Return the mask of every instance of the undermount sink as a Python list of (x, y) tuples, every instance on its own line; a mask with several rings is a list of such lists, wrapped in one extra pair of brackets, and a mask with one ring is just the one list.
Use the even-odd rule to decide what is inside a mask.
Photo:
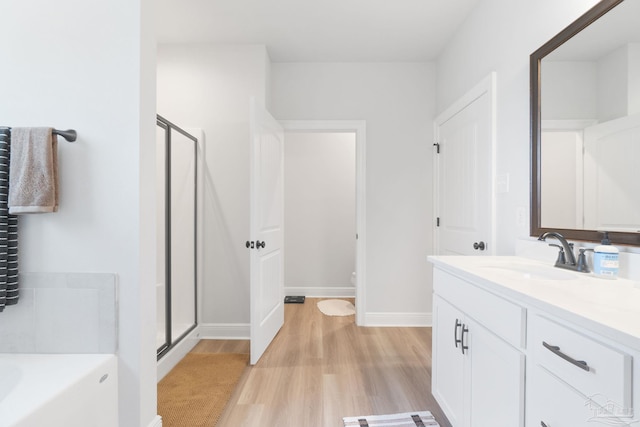
[(505, 277), (517, 280), (572, 280), (577, 278), (575, 273), (551, 267), (546, 267), (527, 265), (505, 265), (503, 266), (485, 266), (483, 269)]

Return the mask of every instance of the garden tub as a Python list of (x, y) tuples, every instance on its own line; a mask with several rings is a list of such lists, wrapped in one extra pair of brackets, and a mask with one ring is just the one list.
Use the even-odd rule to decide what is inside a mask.
[(117, 357), (112, 354), (0, 354), (0, 427), (32, 427), (36, 426), (69, 427), (118, 427), (117, 379)]

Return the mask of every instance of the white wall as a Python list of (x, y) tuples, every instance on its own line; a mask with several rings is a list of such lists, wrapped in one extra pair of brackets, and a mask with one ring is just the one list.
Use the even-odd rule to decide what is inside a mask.
[(428, 322), (431, 309), (431, 271), (425, 256), (432, 252), (432, 144), (435, 92), (433, 63), (274, 63), (271, 70), (272, 114), (279, 120), (366, 120), (366, 142), (367, 200), (366, 229), (367, 236), (366, 309), (367, 315), (386, 320), (411, 317), (420, 322)]
[(519, 208), (529, 212), (529, 55), (594, 5), (596, 0), (570, 0), (559, 2), (551, 0), (530, 1), (520, 0), (482, 0), (478, 5), (440, 55), (437, 61), (437, 110), (442, 111), (491, 72), (497, 71), (497, 175), (510, 174), (510, 192), (497, 195), (497, 222), (499, 226), (496, 249), (497, 254), (514, 254), (516, 238), (529, 236), (529, 221), (520, 223), (516, 221)]
[(590, 61), (548, 61), (542, 60), (541, 95), (543, 101), (541, 107), (541, 120), (582, 119), (594, 119), (598, 117), (598, 75), (596, 62)]
[(553, 61), (546, 59), (542, 61), (541, 89), (543, 102), (541, 110), (542, 119), (596, 119), (603, 122), (633, 114), (638, 111), (637, 107), (639, 95), (638, 89), (640, 80), (638, 69), (640, 65), (640, 44), (629, 43), (614, 50), (593, 61)]
[(630, 72), (629, 67), (629, 52), (627, 46), (623, 46), (598, 59), (598, 79), (597, 83), (598, 97), (598, 118), (601, 123), (628, 115), (628, 105), (629, 83)]
[(352, 288), (351, 275), (355, 271), (356, 163), (355, 133), (314, 132), (310, 133), (286, 132), (285, 137), (284, 162), (285, 248), (284, 276), (285, 288), (295, 288), (299, 292), (306, 288), (304, 295), (312, 296), (322, 288)]
[(158, 113), (182, 128), (201, 128), (204, 133), (204, 200), (198, 202), (203, 204), (203, 273), (199, 315), (200, 323), (249, 324), (249, 254), (244, 242), (249, 238), (249, 98), (254, 95), (259, 102), (267, 102), (267, 77), (270, 63), (264, 46), (161, 45), (158, 50)]
[(599, 118), (601, 122), (639, 113), (640, 109), (640, 43), (628, 43), (599, 59), (598, 66), (599, 78), (598, 82), (599, 106)]
[(154, 196), (155, 72), (152, 3), (147, 0), (118, 0), (94, 2), (36, 0), (27, 2), (9, 0), (2, 5), (4, 22), (0, 29), (0, 50), (3, 54), (0, 78), (3, 82), (0, 109), (3, 126), (53, 126), (61, 129), (76, 128), (79, 140), (73, 144), (61, 140), (59, 144), (60, 188), (60, 208), (58, 213), (20, 218), (20, 271), (25, 272), (110, 272), (118, 274), (119, 296), (119, 337), (118, 341), (120, 426), (147, 426), (156, 415), (155, 360), (155, 290), (153, 281), (155, 258)]

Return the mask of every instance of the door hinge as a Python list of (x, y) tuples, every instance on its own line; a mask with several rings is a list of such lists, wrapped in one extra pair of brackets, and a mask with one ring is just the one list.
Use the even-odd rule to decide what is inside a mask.
[(440, 152), (440, 144), (436, 142), (437, 143), (435, 143), (432, 145), (436, 147), (436, 153), (439, 154)]
[(438, 216), (436, 219), (436, 226), (439, 227), (440, 225), (440, 219)]

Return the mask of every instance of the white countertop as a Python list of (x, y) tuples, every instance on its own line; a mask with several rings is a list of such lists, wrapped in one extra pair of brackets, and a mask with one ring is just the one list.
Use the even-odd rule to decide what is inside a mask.
[(615, 280), (600, 279), (592, 275), (553, 267), (553, 262), (545, 263), (527, 258), (512, 256), (499, 257), (493, 256), (428, 256), (429, 261), (436, 267), (469, 281), (473, 282), (494, 293), (519, 300), (526, 304), (546, 311), (557, 316), (615, 340), (634, 349), (640, 350), (640, 284), (633, 281), (619, 278)]

